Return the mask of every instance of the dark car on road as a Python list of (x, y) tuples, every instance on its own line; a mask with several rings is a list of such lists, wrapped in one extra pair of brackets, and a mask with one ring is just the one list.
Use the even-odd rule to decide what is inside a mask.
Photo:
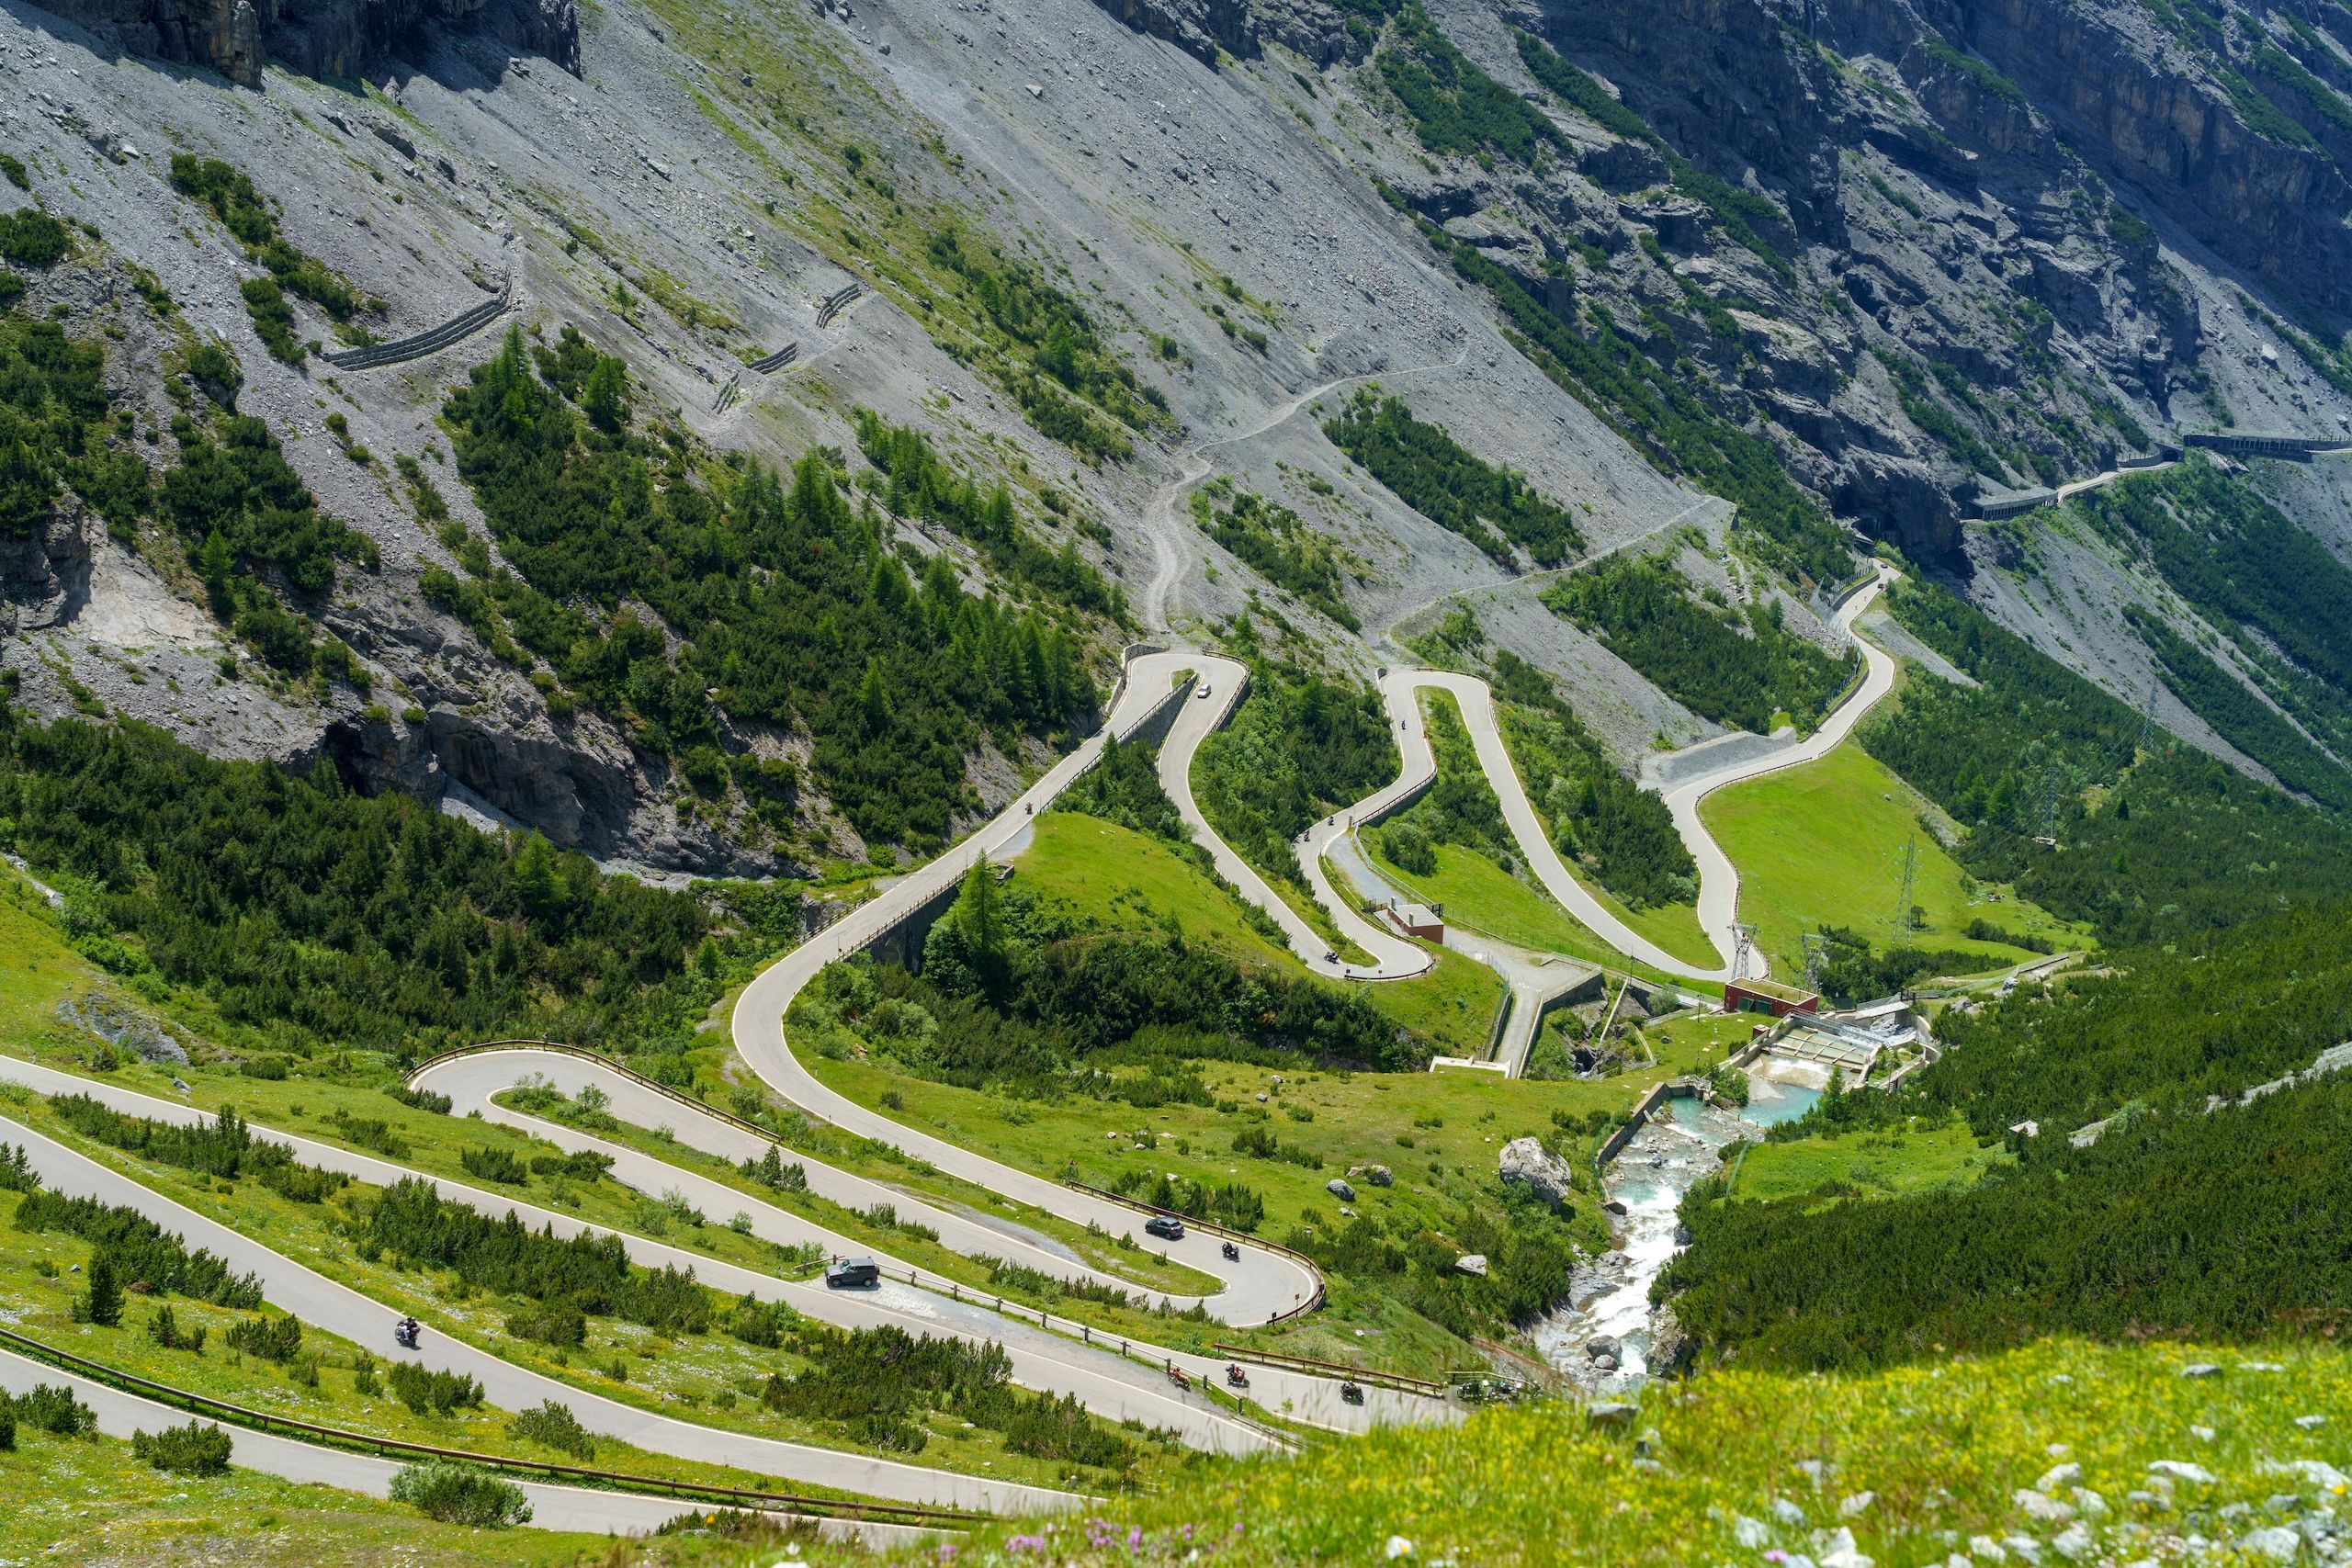
[(879, 1266), (870, 1258), (858, 1258), (836, 1261), (826, 1269), (825, 1281), (829, 1288), (866, 1288), (877, 1285), (880, 1278)]
[(1146, 1232), (1154, 1236), (1171, 1241), (1182, 1239), (1186, 1234), (1183, 1223), (1173, 1216), (1165, 1214), (1149, 1217), (1145, 1225)]

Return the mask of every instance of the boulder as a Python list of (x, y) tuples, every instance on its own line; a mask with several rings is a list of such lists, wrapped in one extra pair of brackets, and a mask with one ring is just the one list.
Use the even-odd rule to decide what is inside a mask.
[(1599, 1428), (1627, 1429), (1639, 1412), (1639, 1406), (1631, 1403), (1609, 1402), (1588, 1406), (1587, 1416), (1589, 1426)]
[(1488, 1272), (1488, 1260), (1486, 1255), (1471, 1254), (1458, 1258), (1454, 1266), (1460, 1273), (1476, 1277), (1486, 1277)]
[(1326, 1183), (1326, 1191), (1342, 1202), (1353, 1202), (1357, 1196), (1354, 1189), (1346, 1179), (1335, 1178)]
[(1350, 1178), (1362, 1179), (1374, 1187), (1385, 1189), (1393, 1186), (1394, 1179), (1390, 1168), (1377, 1164), (1351, 1167), (1348, 1173)]
[(1508, 1142), (1499, 1154), (1498, 1169), (1502, 1181), (1526, 1186), (1540, 1200), (1556, 1205), (1567, 1201), (1572, 1190), (1572, 1167), (1545, 1151), (1538, 1139), (1530, 1135)]
[(1586, 1348), (1588, 1356), (1597, 1359), (1605, 1356), (1615, 1357), (1620, 1349), (1620, 1342), (1607, 1336), (1599, 1336), (1589, 1341)]

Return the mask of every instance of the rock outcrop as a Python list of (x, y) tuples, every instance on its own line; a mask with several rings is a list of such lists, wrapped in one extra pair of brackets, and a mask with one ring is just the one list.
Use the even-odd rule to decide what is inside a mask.
[(423, 33), (460, 31), (486, 35), (510, 46), (543, 55), (578, 75), (581, 66), (576, 0), (57, 0), (51, 8), (126, 51), (208, 66), (245, 85), (258, 85), (264, 65), (274, 63), (311, 76), (349, 76)]
[(1555, 1206), (1568, 1201), (1572, 1194), (1573, 1170), (1566, 1163), (1545, 1150), (1539, 1139), (1531, 1136), (1513, 1139), (1504, 1145), (1498, 1157), (1498, 1175), (1505, 1183), (1523, 1186), (1537, 1199)]
[(52, 627), (71, 619), (75, 605), (87, 593), (91, 556), (87, 525), (78, 503), (51, 511), (46, 523), (28, 534), (0, 536), (0, 637)]
[(1096, 0), (1102, 9), (1138, 33), (1167, 39), (1214, 68), (1221, 51), (1241, 60), (1258, 57), (1267, 40), (1278, 43), (1321, 65), (1356, 62), (1366, 56), (1374, 34), (1361, 17), (1351, 18), (1325, 0)]

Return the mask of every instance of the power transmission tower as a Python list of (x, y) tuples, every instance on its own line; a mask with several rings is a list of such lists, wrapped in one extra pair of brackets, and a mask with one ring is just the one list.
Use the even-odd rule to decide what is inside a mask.
[(1917, 843), (1916, 838), (1908, 838), (1904, 845), (1899, 870), (1899, 896), (1895, 913), (1892, 925), (1892, 946), (1899, 948), (1907, 945), (1914, 930), (1913, 911), (1915, 904), (1917, 864)]
[(1732, 929), (1735, 939), (1735, 951), (1730, 971), (1732, 979), (1736, 980), (1746, 977), (1748, 957), (1753, 947), (1756, 930), (1754, 924), (1735, 922)]
[(2058, 768), (2053, 761), (2046, 766), (2044, 773), (2040, 831), (2036, 840), (2045, 847), (2055, 848), (2057, 840), (2058, 807)]
[(2159, 731), (2155, 716), (2160, 682), (2152, 675), (2143, 707), (2143, 723), (2137, 744), (2138, 750), (2154, 752)]
[(1805, 976), (1805, 990), (1818, 994), (1821, 988), (1821, 971), (1828, 957), (1829, 939), (1821, 932), (1802, 933), (1800, 940), (1803, 947)]

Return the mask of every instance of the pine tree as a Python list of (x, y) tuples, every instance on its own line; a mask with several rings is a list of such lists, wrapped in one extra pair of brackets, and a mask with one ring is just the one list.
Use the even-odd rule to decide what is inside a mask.
[(629, 412), (626, 398), (626, 378), (622, 362), (615, 356), (600, 355), (587, 381), (582, 407), (596, 428), (607, 434), (616, 434), (626, 425)]
[(557, 872), (554, 851), (543, 836), (535, 831), (526, 836), (516, 856), (514, 877), (516, 896), (526, 917), (535, 919), (549, 919), (560, 911), (566, 903), (568, 889)]
[(889, 715), (889, 694), (876, 661), (869, 661), (861, 687), (858, 700), (865, 727), (869, 735), (879, 735), (887, 727)]
[(951, 918), (964, 943), (966, 959), (985, 983), (991, 983), (1002, 974), (1010, 949), (1010, 937), (994, 868), (985, 856), (975, 860), (966, 872)]
[(104, 1250), (95, 1253), (89, 1270), (89, 1290), (81, 1303), (83, 1310), (79, 1315), (89, 1323), (104, 1326), (114, 1326), (119, 1323), (122, 1305), (122, 1292), (110, 1258)]

